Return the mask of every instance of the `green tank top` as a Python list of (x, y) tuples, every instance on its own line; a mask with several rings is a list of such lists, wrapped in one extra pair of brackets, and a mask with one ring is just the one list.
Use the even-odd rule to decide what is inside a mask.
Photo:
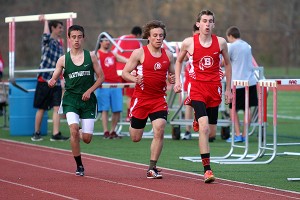
[(94, 72), (92, 60), (90, 55), (90, 51), (84, 50), (84, 61), (82, 65), (78, 66), (74, 64), (71, 58), (70, 51), (65, 55), (65, 67), (64, 71), (65, 87), (66, 92), (69, 93), (81, 95), (89, 89), (95, 82)]

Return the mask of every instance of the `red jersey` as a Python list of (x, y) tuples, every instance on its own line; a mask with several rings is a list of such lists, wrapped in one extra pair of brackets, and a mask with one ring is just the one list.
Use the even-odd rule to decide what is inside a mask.
[[(129, 58), (133, 50), (137, 49), (141, 47), (142, 47), (142, 43), (138, 40), (137, 40), (135, 35), (123, 35), (115, 42), (124, 50), (125, 50), (124, 52), (120, 52), (117, 48), (114, 47), (113, 51), (127, 58)], [(117, 70), (123, 70), (125, 63), (117, 62)], [(127, 39), (129, 40), (126, 40)]]
[(153, 57), (149, 50), (147, 46), (143, 46), (144, 54), (144, 62), (140, 64), (137, 68), (137, 74), (143, 76), (143, 82), (140, 83), (135, 86), (135, 90), (133, 96), (136, 97), (144, 99), (150, 99), (162, 97), (166, 95), (166, 89), (167, 91), (166, 83), (166, 79), (168, 70), (170, 65), (170, 61), (167, 55), (165, 50), (161, 48), (161, 56), (159, 57)]
[(116, 59), (113, 53), (111, 52), (106, 53), (99, 50), (98, 49), (97, 55), (100, 60), (100, 62), (103, 72), (105, 76), (105, 78), (104, 82), (113, 83), (118, 83), (121, 81), (120, 78), (117, 73), (116, 66)]
[(199, 34), (196, 34), (192, 37), (194, 37), (194, 52), (192, 56), (193, 61), (193, 65), (191, 67), (189, 72), (190, 76), (190, 81), (194, 81), (195, 80), (199, 81), (212, 82), (220, 82), (223, 76), (223, 74), (220, 65), (220, 55), (221, 53), (218, 40), (216, 35), (212, 35), (212, 43), (210, 47), (203, 47), (200, 43), (199, 38)]

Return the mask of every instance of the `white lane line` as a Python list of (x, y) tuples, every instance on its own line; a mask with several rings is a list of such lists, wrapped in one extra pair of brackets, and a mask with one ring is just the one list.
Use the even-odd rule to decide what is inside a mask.
[[(124, 183), (120, 182), (112, 181), (113, 180), (104, 179), (96, 177), (90, 176), (85, 176), (83, 177), (92, 179), (96, 180), (99, 180), (103, 182), (114, 184), (116, 184), (133, 188), (135, 188), (147, 191), (161, 194), (165, 195), (182, 199), (191, 200), (193, 199), (186, 197), (173, 194), (165, 192), (157, 191), (159, 190), (154, 190), (142, 187)], [(42, 169), (58, 172), (67, 174), (71, 174), (75, 176), (74, 173), (71, 173), (66, 171), (54, 169), (42, 166), (24, 162), (19, 161), (11, 159), (0, 157), (0, 159), (7, 161), (25, 165)], [(44, 190), (38, 189), (36, 189), (40, 191), (44, 191), (48, 193), (51, 193)]]
[[(246, 183), (235, 181), (225, 179), (217, 178), (217, 180), (220, 180), (229, 182), (230, 183), (226, 183), (216, 182), (219, 184), (247, 190), (252, 191), (269, 194), (294, 199), (300, 199), (300, 198), (290, 196), (276, 193), (277, 192), (283, 192), (296, 194), (300, 194), (299, 192), (285, 190), (269, 187)], [(81, 154), (89, 156), (96, 158), (91, 158), (87, 157), (84, 159), (86, 159), (98, 162), (106, 163), (119, 166), (137, 169), (141, 170), (145, 170), (145, 168), (137, 167), (129, 165), (128, 164), (129, 164), (141, 166), (148, 166), (148, 165), (126, 161), (118, 159), (105, 157), (91, 154), (83, 153)], [(2, 140), (21, 145), (21, 147), (25, 148), (34, 149), (38, 149), (43, 151), (46, 152), (56, 153), (61, 155), (70, 156), (69, 151), (70, 153), (70, 151), (62, 149), (58, 149), (50, 147), (41, 146), (27, 143), (14, 141), (10, 140), (6, 140), (0, 139), (0, 141)], [(180, 175), (167, 172), (163, 173), (166, 174), (183, 178), (194, 180), (199, 180), (200, 182), (200, 177), (203, 177), (203, 175), (197, 174), (190, 172), (183, 171), (166, 168), (161, 168), (163, 169), (179, 173), (188, 174), (194, 176), (196, 176), (196, 178), (192, 177), (188, 177), (185, 175)], [(108, 160), (112, 160), (110, 161), (106, 161), (95, 159), (98, 158), (104, 159)], [(244, 186), (241, 186), (230, 184), (232, 183), (240, 184)], [(251, 188), (252, 187), (257, 187), (263, 189), (262, 190)], [(126, 163), (128, 163), (126, 164), (115, 163), (111, 161)], [(266, 189), (274, 191), (275, 192), (271, 192), (263, 190), (264, 189)], [(58, 170), (51, 169), (49, 170), (59, 171), (61, 170)], [(68, 172), (64, 172), (66, 173), (73, 174), (69, 172)], [(95, 177), (90, 177), (90, 178), (94, 178), (99, 179)], [(245, 187), (247, 186), (251, 187), (249, 188)], [(60, 171), (63, 172), (65, 171)]]
[(78, 199), (67, 196), (60, 194), (52, 192), (45, 190), (40, 189), (35, 187), (32, 187), (27, 185), (21, 184), (14, 182), (9, 181), (2, 179), (0, 179), (0, 182), (2, 182), (18, 186), (34, 190), (45, 193), (61, 197), (68, 199), (74, 200), (78, 200)]

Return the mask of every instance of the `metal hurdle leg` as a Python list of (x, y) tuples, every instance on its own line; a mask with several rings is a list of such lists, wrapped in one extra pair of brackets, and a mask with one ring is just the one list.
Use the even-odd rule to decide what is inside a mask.
[[(239, 161), (244, 160), (247, 156), (249, 157), (248, 153), (249, 147), (248, 137), (249, 117), (248, 119), (249, 111), (249, 81), (239, 80), (234, 80), (233, 83), (233, 88), (232, 92), (233, 92), (232, 112), (232, 131), (231, 140), (232, 138), (231, 145), (231, 151), (232, 153), (234, 148), (242, 148), (244, 149), (244, 153), (239, 155), (236, 155), (232, 154), (225, 158), (225, 159), (217, 157), (211, 157), (211, 162), (218, 163), (222, 162)], [(248, 117), (244, 117), (244, 129), (246, 133), (245, 140), (245, 145), (236, 145), (234, 141), (235, 133), (234, 133), (235, 128), (234, 126), (236, 118), (236, 86), (244, 86), (245, 88), (245, 116), (247, 116)], [(228, 160), (229, 156), (235, 157), (239, 157), (235, 159), (229, 159)]]
[[(259, 81), (260, 88), (259, 107), (259, 119), (260, 123), (259, 138), (259, 147), (260, 151), (264, 152), (264, 151), (268, 150), (272, 151), (271, 156), (268, 160), (264, 161), (253, 161), (257, 159), (258, 158), (248, 160), (232, 162), (220, 162), (220, 164), (267, 164), (271, 162), (272, 162), (276, 155), (277, 149), (277, 83), (274, 81), (262, 80), (264, 81)], [(268, 147), (265, 145), (266, 137), (264, 139), (264, 143), (262, 146), (261, 143), (262, 132), (261, 128), (263, 123), (261, 123), (262, 115), (265, 112), (266, 106), (261, 106), (262, 104), (262, 92), (260, 91), (266, 87), (272, 87), (273, 89), (273, 103), (274, 101), (273, 108), (273, 143), (272, 147)], [(264, 128), (264, 136), (266, 136), (266, 128)], [(265, 154), (263, 153), (262, 153), (261, 157)]]

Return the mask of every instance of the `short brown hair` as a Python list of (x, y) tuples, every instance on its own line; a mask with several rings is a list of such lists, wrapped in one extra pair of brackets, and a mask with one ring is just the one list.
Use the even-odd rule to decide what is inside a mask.
[(162, 21), (157, 20), (153, 20), (149, 22), (143, 26), (143, 34), (142, 38), (147, 40), (150, 35), (150, 30), (154, 29), (155, 28), (162, 28), (164, 32), (164, 40), (166, 37), (166, 27)]
[(213, 23), (215, 21), (215, 17), (213, 12), (209, 10), (203, 10), (198, 14), (197, 18), (197, 22), (200, 22), (202, 16), (205, 15), (209, 15), (213, 16)]
[(240, 32), (238, 28), (239, 27), (233, 26), (232, 26), (228, 28), (226, 32), (226, 36), (230, 36), (230, 35), (234, 37), (235, 38), (240, 38)]

